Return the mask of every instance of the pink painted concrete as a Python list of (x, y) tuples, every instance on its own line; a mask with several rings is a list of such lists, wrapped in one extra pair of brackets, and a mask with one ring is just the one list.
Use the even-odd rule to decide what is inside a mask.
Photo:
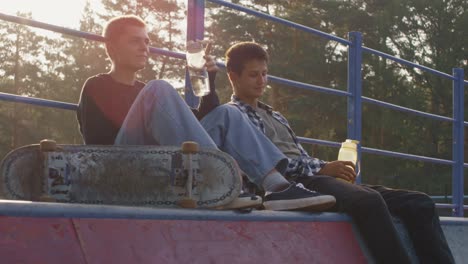
[(66, 263), (74, 264), (85, 263), (73, 226), (70, 219), (60, 218), (32, 218), (6, 217), (0, 216), (0, 263), (18, 264), (23, 263), (33, 263), (37, 264), (46, 263)]
[(102, 219), (79, 219), (0, 217), (0, 255), (3, 263), (84, 263), (84, 255), (88, 264), (101, 263), (256, 263), (367, 263), (362, 253), (352, 231), (351, 224), (347, 222), (277, 222), (233, 221), (157, 220)]

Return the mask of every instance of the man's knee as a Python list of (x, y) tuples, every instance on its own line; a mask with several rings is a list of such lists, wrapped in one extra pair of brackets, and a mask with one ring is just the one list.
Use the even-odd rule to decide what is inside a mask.
[(377, 191), (371, 190), (366, 190), (358, 194), (356, 196), (353, 202), (353, 206), (354, 210), (357, 210), (361, 212), (366, 212), (370, 213), (374, 211), (383, 209), (386, 210), (387, 206), (382, 196)]
[(433, 215), (435, 211), (435, 204), (433, 200), (427, 194), (419, 192), (412, 192), (408, 197), (408, 199), (406, 199), (406, 206), (404, 206), (404, 210), (406, 210), (406, 213), (418, 216), (427, 215)]
[(143, 95), (145, 98), (150, 97), (157, 97), (166, 98), (174, 96), (179, 96), (179, 95), (175, 89), (171, 84), (166, 81), (162, 80), (153, 80), (147, 83), (147, 84), (142, 91)]
[(237, 107), (231, 105), (225, 104), (217, 107), (202, 119), (202, 124), (212, 122), (216, 120), (218, 121), (223, 120), (224, 125), (229, 126), (229, 124), (234, 123), (234, 124), (239, 122), (240, 121), (245, 121), (242, 113)]

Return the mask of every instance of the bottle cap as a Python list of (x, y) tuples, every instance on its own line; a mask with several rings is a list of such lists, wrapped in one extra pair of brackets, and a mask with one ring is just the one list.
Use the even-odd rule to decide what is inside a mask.
[(342, 147), (347, 148), (357, 149), (357, 144), (359, 144), (359, 141), (350, 139), (346, 139), (346, 141), (344, 142), (342, 142)]

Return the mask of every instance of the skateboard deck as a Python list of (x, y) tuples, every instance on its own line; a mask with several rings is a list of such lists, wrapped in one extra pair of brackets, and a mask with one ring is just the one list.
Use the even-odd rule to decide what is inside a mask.
[(125, 146), (57, 145), (48, 150), (37, 144), (15, 149), (4, 158), (1, 165), (0, 191), (2, 196), (7, 199), (39, 201), (52, 201), (70, 203), (109, 204), (163, 207), (178, 207), (181, 201), (188, 197), (200, 208), (212, 208), (226, 205), (239, 195), (241, 187), (241, 180), (239, 170), (233, 158), (219, 150), (209, 149), (200, 149), (188, 154), (179, 147), (165, 146)]

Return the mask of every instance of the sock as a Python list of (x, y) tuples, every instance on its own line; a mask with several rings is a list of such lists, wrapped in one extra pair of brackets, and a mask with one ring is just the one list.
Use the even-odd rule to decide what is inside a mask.
[(267, 192), (275, 192), (283, 190), (287, 188), (290, 184), (278, 171), (274, 170), (271, 171), (271, 172), (267, 174), (263, 180), (262, 185), (263, 189)]

